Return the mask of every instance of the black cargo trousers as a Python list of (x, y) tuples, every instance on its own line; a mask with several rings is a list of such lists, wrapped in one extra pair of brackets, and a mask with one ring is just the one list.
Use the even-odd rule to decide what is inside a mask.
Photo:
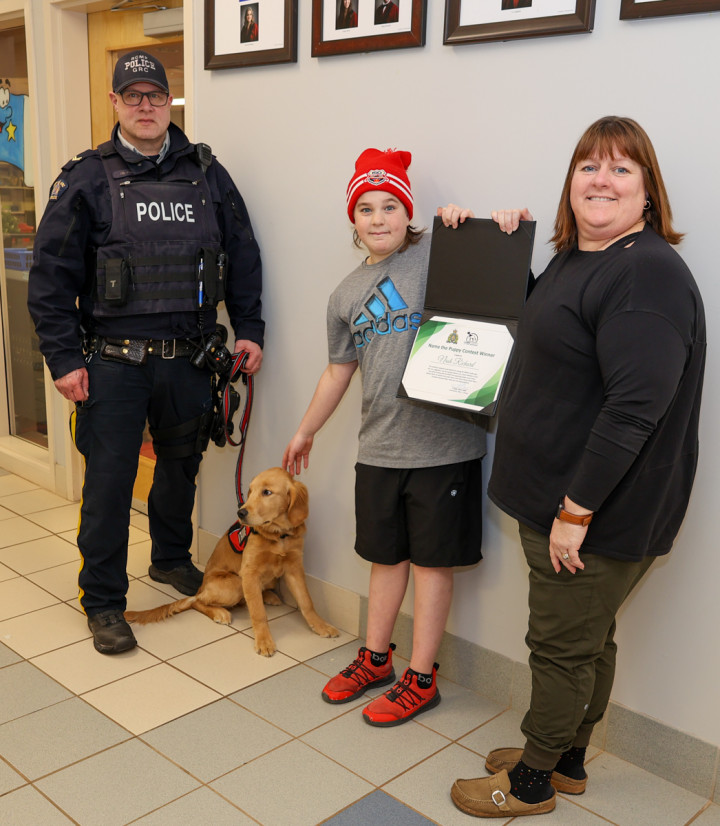
[[(133, 489), (146, 420), (152, 432), (166, 430), (199, 417), (212, 408), (210, 371), (193, 366), (188, 357), (164, 358), (160, 355), (149, 355), (144, 365), (126, 364), (104, 360), (96, 351), (87, 365), (89, 377), (89, 399), (77, 405), (71, 417), (71, 428), (76, 446), (86, 461), (78, 537), (81, 565), (79, 576), (80, 602), (88, 617), (111, 608), (125, 610), (128, 585), (127, 564), (130, 514)], [(192, 538), (192, 515), (196, 489), (195, 480), (203, 453), (193, 449), (189, 456), (168, 459), (158, 454), (148, 505), (152, 563), (166, 570), (189, 561)], [(170, 445), (195, 445), (197, 430), (178, 438), (157, 440)]]

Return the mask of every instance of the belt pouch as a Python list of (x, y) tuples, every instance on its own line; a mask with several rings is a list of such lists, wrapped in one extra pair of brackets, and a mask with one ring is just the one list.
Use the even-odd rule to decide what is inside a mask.
[(105, 262), (105, 286), (104, 301), (113, 306), (123, 306), (127, 301), (128, 286), (130, 279), (129, 265), (125, 259), (107, 259)]
[(149, 344), (147, 340), (134, 340), (112, 339), (107, 338), (102, 341), (100, 349), (100, 354), (102, 359), (128, 364), (140, 366), (145, 364), (148, 356), (148, 348)]

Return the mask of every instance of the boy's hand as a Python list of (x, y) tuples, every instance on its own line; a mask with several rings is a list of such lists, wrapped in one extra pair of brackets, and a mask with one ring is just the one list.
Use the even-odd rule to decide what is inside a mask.
[(282, 462), (282, 467), (288, 471), (293, 476), (299, 474), (303, 466), (307, 470), (309, 462), (309, 454), (313, 444), (314, 436), (307, 436), (298, 432), (293, 437), (284, 452)]
[(468, 218), (474, 218), (475, 216), (471, 209), (463, 208), (451, 203), (444, 207), (437, 207), (437, 216), (442, 218), (443, 224), (446, 226), (458, 227), (459, 223), (463, 223)]

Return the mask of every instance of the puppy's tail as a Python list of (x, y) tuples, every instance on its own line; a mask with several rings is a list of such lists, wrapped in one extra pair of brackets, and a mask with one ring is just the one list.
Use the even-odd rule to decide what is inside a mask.
[(174, 602), (151, 609), (140, 611), (127, 611), (123, 614), (128, 623), (137, 623), (141, 625), (161, 621), (166, 619), (175, 614), (191, 609), (197, 598), (196, 596), (191, 596)]

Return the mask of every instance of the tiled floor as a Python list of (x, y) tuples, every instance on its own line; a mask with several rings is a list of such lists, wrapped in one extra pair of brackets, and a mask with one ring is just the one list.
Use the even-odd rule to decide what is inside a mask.
[[(78, 508), (14, 475), (0, 475), (0, 822), (6, 826), (51, 826), (74, 823), (86, 826), (224, 824), (278, 826), (419, 826), (433, 823), (451, 826), (477, 822), (453, 808), (448, 792), (454, 778), (484, 774), (484, 756), (491, 747), (519, 743), (518, 715), (441, 678), (442, 705), (400, 728), (378, 729), (366, 725), (359, 714), (363, 701), (337, 707), (322, 702), (319, 694), (327, 678), (354, 657), (359, 642), (346, 634), (332, 641), (313, 636), (297, 613), (283, 606), (269, 609), (279, 652), (269, 660), (254, 654), (247, 612), (236, 608), (231, 627), (218, 626), (193, 610), (156, 625), (136, 628), (139, 647), (113, 658), (96, 653), (76, 599), (77, 551), (73, 544)], [(720, 807), (605, 753), (591, 754), (588, 791), (579, 798), (560, 797), (555, 812), (542, 818), (542, 826), (683, 826), (720, 826)], [(135, 513), (131, 532), (129, 605), (134, 608), (152, 607), (177, 597), (173, 590), (147, 579), (149, 544), (144, 516)]]

